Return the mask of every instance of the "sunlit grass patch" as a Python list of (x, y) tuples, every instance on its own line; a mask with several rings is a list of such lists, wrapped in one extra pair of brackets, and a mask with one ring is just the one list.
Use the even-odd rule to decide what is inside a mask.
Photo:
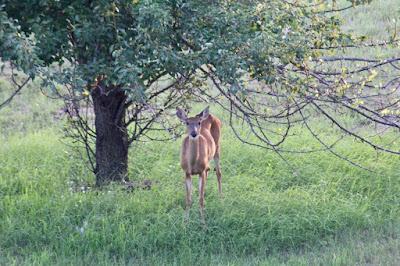
[[(206, 232), (202, 229), (199, 209), (197, 205), (198, 189), (194, 186), (191, 219), (187, 225), (185, 217), (185, 198), (183, 173), (179, 164), (180, 141), (165, 143), (149, 143), (141, 145), (131, 155), (130, 180), (149, 180), (153, 182), (150, 190), (138, 188), (131, 190), (116, 184), (99, 189), (87, 186), (94, 183), (94, 177), (87, 169), (81, 159), (71, 156), (66, 146), (57, 140), (59, 135), (48, 129), (24, 136), (7, 137), (7, 141), (1, 143), (2, 155), (0, 196), (2, 243), (2, 261), (11, 264), (15, 255), (27, 263), (35, 261), (57, 261), (61, 263), (85, 260), (95, 263), (103, 263), (97, 258), (103, 258), (106, 262), (130, 263), (152, 262), (158, 264), (166, 263), (201, 262), (208, 264), (217, 261), (223, 263), (253, 261), (286, 261), (285, 252), (335, 244), (334, 248), (339, 249), (341, 244), (332, 240), (345, 232), (392, 231), (398, 223), (400, 182), (391, 156), (385, 155), (378, 159), (361, 145), (348, 139), (335, 148), (342, 153), (359, 157), (372, 168), (385, 170), (389, 176), (380, 176), (352, 166), (326, 152), (305, 155), (289, 154), (284, 155), (295, 171), (274, 153), (240, 143), (228, 129), (224, 127), (222, 145), (223, 199), (219, 198), (215, 173), (210, 171), (206, 187), (205, 204), (207, 224)], [(315, 259), (308, 253), (307, 257), (302, 256), (296, 257), (298, 261), (309, 261)], [(304, 134), (301, 141), (312, 141), (312, 136)], [(344, 257), (342, 261), (353, 261), (355, 254)], [(302, 145), (293, 141), (288, 146)], [(289, 254), (289, 262), (296, 259)]]

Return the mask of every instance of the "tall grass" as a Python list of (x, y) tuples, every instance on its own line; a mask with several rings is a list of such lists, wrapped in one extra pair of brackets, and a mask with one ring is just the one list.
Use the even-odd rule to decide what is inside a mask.
[[(360, 5), (342, 12), (340, 16), (344, 21), (342, 28), (345, 32), (353, 34), (357, 36), (365, 35), (369, 41), (366, 42), (375, 44), (380, 43), (389, 42), (390, 38), (395, 30), (396, 27), (399, 28), (400, 16), (400, 6), (398, 0), (375, 0), (369, 5)], [(379, 59), (386, 59), (394, 57), (398, 55), (398, 48), (394, 48), (385, 46), (378, 46), (372, 49), (368, 48), (352, 48), (346, 49), (342, 55), (350, 57), (361, 57)], [(347, 0), (339, 0), (339, 5), (343, 7), (351, 5)]]
[[(356, 235), (371, 231), (398, 235), (399, 200), (398, 194), (400, 183), (396, 168), (391, 162), (396, 159), (387, 155), (378, 160), (360, 145), (350, 140), (341, 145), (341, 150), (363, 158), (365, 163), (378, 169), (384, 168), (388, 176), (379, 176), (348, 165), (326, 153), (303, 156), (290, 154), (285, 157), (297, 169), (296, 173), (273, 153), (247, 146), (237, 141), (224, 123), (222, 149), (223, 185), (224, 197), (220, 200), (215, 174), (210, 173), (206, 187), (206, 208), (207, 230), (202, 230), (198, 204), (193, 204), (189, 225), (185, 219), (185, 197), (183, 175), (179, 165), (180, 142), (142, 144), (131, 154), (130, 171), (132, 180), (148, 180), (152, 182), (151, 190), (144, 190), (139, 187), (133, 191), (114, 185), (101, 189), (89, 188), (94, 180), (82, 161), (70, 155), (67, 147), (59, 142), (57, 133), (52, 129), (46, 129), (24, 136), (9, 136), (1, 141), (0, 221), (1, 239), (0, 243), (2, 263), (47, 263), (76, 264), (97, 263), (192, 264), (282, 262), (287, 259), (296, 261), (291, 250), (328, 249), (335, 238)], [(304, 135), (301, 142), (311, 140), (311, 136)], [(76, 227), (84, 227), (83, 233), (77, 232)], [(194, 185), (193, 198), (199, 194)], [(226, 121), (226, 117), (220, 113), (221, 120)], [(293, 146), (302, 144), (291, 142)]]
[[(363, 34), (371, 38), (382, 40), (388, 40), (392, 33), (396, 22), (400, 17), (398, 0), (375, 0), (369, 5), (360, 5), (345, 11), (340, 15), (344, 20), (343, 30), (347, 32), (359, 35)], [(344, 0), (338, 1), (340, 6), (347, 6), (351, 5), (348, 1)], [(396, 26), (399, 26), (398, 22)]]

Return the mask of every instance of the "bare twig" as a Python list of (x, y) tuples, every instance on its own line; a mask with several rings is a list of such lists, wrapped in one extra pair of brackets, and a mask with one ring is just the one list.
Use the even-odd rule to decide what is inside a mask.
[(3, 102), (0, 105), (0, 109), (1, 109), (6, 105), (10, 103), (13, 99), (25, 86), (31, 79), (31, 76), (28, 77), (23, 83), (19, 84), (15, 81), (14, 77), (12, 76), (13, 83), (17, 86), (17, 88), (12, 94), (12, 95)]

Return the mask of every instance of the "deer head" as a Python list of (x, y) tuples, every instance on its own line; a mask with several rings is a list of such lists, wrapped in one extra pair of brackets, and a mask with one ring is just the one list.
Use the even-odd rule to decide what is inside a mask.
[(206, 120), (209, 114), (209, 107), (206, 108), (200, 113), (194, 117), (192, 117), (188, 118), (183, 110), (178, 107), (176, 108), (177, 112), (177, 116), (178, 118), (186, 123), (186, 129), (187, 135), (191, 137), (189, 138), (195, 139), (197, 138), (200, 132), (201, 126), (201, 121)]

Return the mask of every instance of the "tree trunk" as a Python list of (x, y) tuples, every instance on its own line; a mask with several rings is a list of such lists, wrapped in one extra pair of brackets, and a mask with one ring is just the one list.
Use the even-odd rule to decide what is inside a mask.
[(126, 97), (125, 92), (118, 87), (112, 86), (107, 87), (102, 84), (98, 84), (97, 88), (92, 90), (92, 97), (94, 106), (96, 137), (96, 148), (95, 155), (96, 165), (95, 169), (96, 179), (96, 184), (99, 185), (111, 181), (119, 181), (127, 179), (128, 142), (128, 136), (125, 121), (125, 103)]

